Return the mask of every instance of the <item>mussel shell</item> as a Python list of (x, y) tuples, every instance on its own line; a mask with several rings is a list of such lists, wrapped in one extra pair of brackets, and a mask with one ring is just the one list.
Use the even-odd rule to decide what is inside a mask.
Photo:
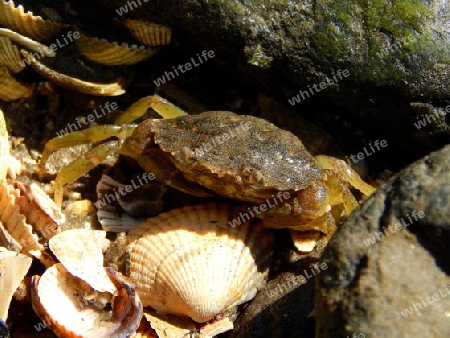
[(141, 20), (125, 19), (121, 21), (125, 27), (128, 28), (131, 33), (137, 40), (145, 45), (153, 47), (154, 46), (166, 45), (170, 44), (171, 40), (171, 36), (172, 30), (170, 27), (162, 25)]
[(257, 219), (245, 222), (238, 227), (232, 229), (228, 222), (239, 216), (240, 208), (222, 204), (207, 204), (176, 209), (147, 220), (129, 233), (130, 276), (145, 307), (150, 306), (161, 313), (170, 313), (187, 316), (198, 322), (205, 322), (226, 311), (253, 298), (258, 290), (264, 283), (268, 268), (268, 262), (272, 252), (270, 232), (260, 227)]
[(56, 23), (52, 21), (43, 19), (39, 16), (34, 16), (32, 12), (25, 11), (22, 5), (16, 7), (13, 1), (6, 1), (2, 0), (0, 3), (0, 24), (1, 24), (11, 29), (24, 35), (39, 41), (48, 40), (56, 36), (63, 28), (68, 27), (68, 25)]
[(78, 49), (81, 54), (90, 60), (101, 64), (110, 66), (119, 65), (132, 65), (146, 60), (152, 56), (158, 51), (158, 47), (150, 48), (146, 48), (145, 46), (129, 45), (123, 42), (120, 46), (118, 42), (110, 42), (106, 40), (93, 37), (90, 37), (83, 33), (81, 33), (79, 38), (75, 40)]

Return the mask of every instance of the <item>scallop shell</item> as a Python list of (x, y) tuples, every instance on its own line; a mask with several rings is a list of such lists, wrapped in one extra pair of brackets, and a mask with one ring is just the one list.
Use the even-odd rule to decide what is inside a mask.
[(22, 4), (16, 7), (13, 1), (6, 1), (2, 0), (0, 4), (0, 24), (1, 24), (15, 31), (32, 38), (40, 41), (44, 40), (48, 40), (56, 36), (63, 28), (68, 27), (68, 25), (61, 24), (46, 20), (39, 16), (34, 16), (32, 12), (25, 12)]
[(0, 65), (8, 68), (10, 72), (14, 73), (18, 73), (23, 70), (25, 66), (22, 60), (18, 47), (15, 45), (13, 45), (10, 39), (6, 37), (0, 37)]
[(171, 40), (171, 36), (172, 30), (170, 27), (162, 25), (141, 20), (125, 19), (121, 21), (125, 27), (128, 28), (131, 33), (137, 40), (145, 45), (153, 47), (153, 46), (166, 45), (170, 44)]
[(79, 38), (75, 40), (75, 42), (81, 54), (90, 60), (101, 64), (110, 66), (119, 65), (132, 65), (146, 60), (152, 56), (158, 51), (158, 47), (150, 48), (146, 48), (145, 46), (129, 45), (123, 42), (120, 46), (117, 42), (110, 42), (106, 40), (88, 36), (82, 33), (81, 33)]
[(112, 282), (107, 278), (106, 273), (103, 267), (103, 249), (106, 238), (106, 232), (93, 230), (79, 229), (71, 229), (63, 232), (55, 236), (49, 240), (49, 247), (53, 253), (64, 266), (72, 275), (81, 279), (88, 283), (95, 291), (113, 293), (115, 288)]
[[(36, 256), (36, 252), (42, 252), (44, 248), (43, 244), (56, 234), (60, 232), (59, 224), (64, 223), (64, 216), (59, 212), (51, 199), (36, 185), (29, 186), (20, 182), (16, 182), (14, 186), (2, 181), (0, 184), (0, 220), (3, 224), (3, 228), (2, 232), (8, 233), (10, 237), (8, 241), (16, 246), (18, 251), (28, 255)], [(14, 243), (10, 240), (14, 238)]]
[(32, 259), (26, 256), (13, 251), (10, 251), (4, 248), (0, 247), (0, 319), (6, 321), (10, 302), (15, 291), (27, 273), (32, 263)]
[(36, 276), (32, 277), (32, 304), (35, 311), (48, 327), (52, 329), (58, 337), (84, 337), (88, 338), (129, 337), (135, 332), (141, 320), (143, 308), (132, 286), (124, 281), (114, 270), (107, 270), (109, 276), (118, 289), (118, 295), (110, 300), (113, 310), (95, 307), (86, 296), (91, 294), (92, 290), (87, 283), (72, 275), (60, 264), (56, 264), (45, 271), (42, 277)]
[(22, 214), (24, 214), (28, 223), (32, 224), (38, 232), (42, 235), (45, 240), (48, 240), (60, 232), (60, 227), (65, 221), (65, 217), (59, 208), (55, 205), (53, 201), (38, 185), (34, 183), (30, 185), (16, 181), (14, 184), (20, 191), (21, 196), (16, 200), (21, 209)]
[(44, 247), (39, 241), (39, 237), (33, 233), (33, 229), (31, 225), (26, 222), (26, 217), (21, 213), (20, 206), (15, 202), (20, 196), (20, 191), (5, 182), (0, 182), (0, 209), (1, 221), (3, 224), (4, 228), (10, 235), (20, 246), (19, 248), (22, 253), (27, 253), (32, 250), (43, 251)]
[(117, 193), (119, 188), (125, 189), (126, 185), (116, 181), (107, 175), (103, 175), (96, 186), (98, 201), (94, 204), (98, 207), (97, 217), (102, 226), (103, 230), (115, 232), (128, 231), (134, 228), (148, 217), (153, 216), (161, 212), (163, 207), (163, 202), (162, 198), (168, 188), (160, 183), (148, 183), (141, 186), (134, 186), (135, 189), (123, 196)]
[(35, 86), (33, 84), (29, 84), (19, 81), (11, 75), (7, 67), (0, 66), (0, 100), (7, 101), (12, 101), (17, 100), (21, 98), (26, 98), (30, 96), (33, 92)]
[(180, 208), (147, 220), (129, 233), (130, 277), (135, 284), (144, 306), (150, 306), (161, 313), (170, 313), (187, 316), (198, 322), (205, 322), (228, 310), (253, 298), (264, 283), (268, 269), (267, 265), (272, 252), (270, 232), (261, 228), (257, 219), (252, 220), (253, 225), (248, 221), (235, 228), (230, 227), (229, 222), (239, 216), (240, 208), (219, 204), (210, 204)]

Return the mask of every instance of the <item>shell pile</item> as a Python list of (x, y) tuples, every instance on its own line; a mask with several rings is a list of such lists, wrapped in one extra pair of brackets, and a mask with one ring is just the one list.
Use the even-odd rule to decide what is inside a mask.
[(103, 268), (103, 244), (106, 233), (102, 231), (98, 231), (79, 229), (72, 229), (59, 234), (50, 240), (50, 248), (60, 262), (47, 269), (41, 277), (35, 275), (32, 280), (32, 304), (35, 311), (46, 324), (50, 328), (60, 337), (126, 337), (135, 332), (139, 325), (143, 312), (142, 305), (131, 284), (127, 283), (117, 272), (110, 268)]
[(11, 101), (28, 97), (32, 94), (35, 86), (20, 80), (16, 74), (20, 73), (27, 65), (33, 68), (39, 74), (60, 86), (83, 93), (100, 96), (115, 96), (125, 93), (125, 86), (129, 81), (122, 78), (102, 82), (85, 80), (61, 73), (46, 64), (42, 57), (57, 57), (62, 48), (72, 48), (80, 53), (80, 59), (84, 58), (98, 64), (109, 66), (126, 65), (132, 65), (146, 60), (157, 52), (160, 46), (170, 44), (171, 40), (171, 28), (153, 23), (139, 20), (123, 19), (121, 24), (131, 33), (130, 37), (136, 40), (136, 44), (121, 43), (91, 36), (82, 31), (79, 27), (70, 23), (63, 23), (61, 17), (56, 9), (40, 6), (43, 13), (48, 19), (35, 15), (21, 5), (17, 5), (12, 1), (0, 0), (0, 100)]
[(147, 220), (129, 233), (130, 275), (144, 306), (149, 306), (161, 313), (171, 313), (190, 317), (197, 322), (206, 322), (253, 298), (264, 283), (268, 270), (268, 261), (271, 255), (271, 236), (257, 224), (244, 223), (239, 228), (231, 228), (227, 223), (239, 214), (240, 209), (226, 205), (207, 204), (177, 209)]

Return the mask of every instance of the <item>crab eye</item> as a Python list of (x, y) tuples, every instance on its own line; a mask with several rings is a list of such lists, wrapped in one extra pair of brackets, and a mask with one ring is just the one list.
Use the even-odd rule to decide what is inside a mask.
[(244, 166), (242, 169), (241, 177), (243, 178), (244, 182), (248, 183), (252, 188), (258, 188), (264, 186), (264, 177), (262, 173), (260, 171), (253, 167), (249, 166)]

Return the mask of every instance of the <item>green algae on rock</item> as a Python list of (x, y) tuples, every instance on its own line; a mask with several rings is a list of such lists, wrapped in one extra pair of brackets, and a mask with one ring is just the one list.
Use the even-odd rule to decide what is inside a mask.
[[(353, 0), (341, 2), (326, 0), (282, 1), (233, 1), (211, 0), (206, 3), (191, 0), (170, 2), (170, 6), (160, 1), (143, 2), (139, 9), (127, 13), (131, 17), (152, 20), (175, 28), (176, 34), (190, 45), (195, 44), (214, 49), (219, 58), (229, 61), (231, 74), (236, 78), (244, 78), (259, 89), (271, 92), (276, 97), (286, 100), (308, 86), (322, 81), (335, 69), (348, 69), (353, 76), (308, 99), (308, 103), (326, 102), (331, 107), (342, 107), (352, 116), (392, 141), (398, 149), (419, 156), (450, 141), (450, 129), (445, 119), (435, 120), (424, 129), (418, 130), (414, 127), (414, 121), (441, 110), (450, 104), (450, 64), (450, 4), (442, 0), (422, 1)], [(113, 10), (127, 4), (126, 0), (110, 0), (107, 5)]]

